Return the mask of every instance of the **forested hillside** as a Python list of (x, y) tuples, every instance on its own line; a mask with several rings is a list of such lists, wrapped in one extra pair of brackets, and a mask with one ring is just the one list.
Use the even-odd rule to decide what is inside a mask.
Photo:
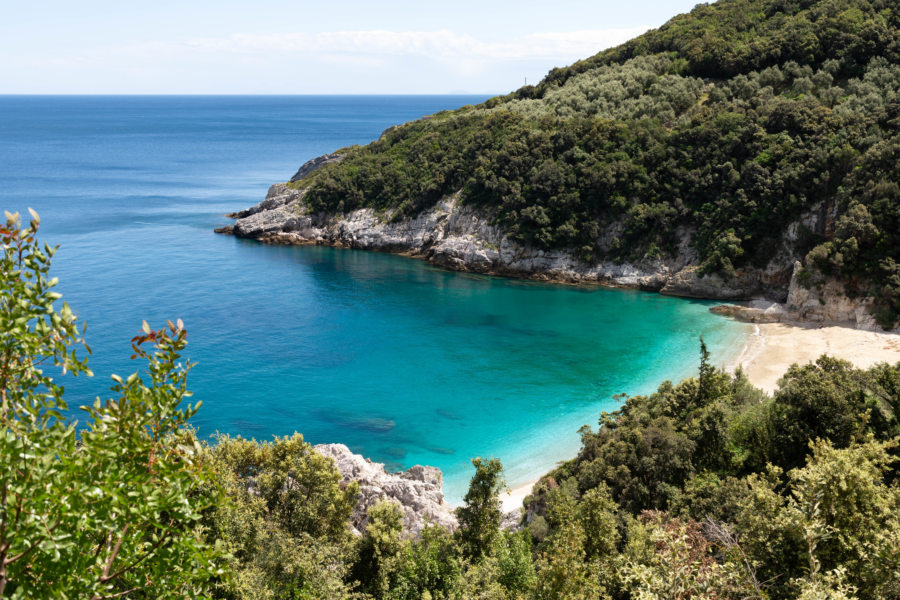
[(545, 248), (572, 248), (587, 260), (654, 258), (674, 254), (681, 235), (690, 235), (704, 271), (729, 275), (743, 266), (764, 267), (775, 254), (789, 225), (812, 211), (822, 215), (817, 228), (802, 228), (792, 241), (795, 257), (807, 257), (808, 283), (815, 284), (817, 274), (840, 277), (851, 295), (875, 294), (877, 315), (883, 326), (892, 326), (900, 313), (900, 166), (900, 10), (892, 0), (721, 0), (675, 18), (661, 28), (568, 67), (551, 71), (542, 82), (485, 102), (396, 127), (368, 146), (347, 149), (345, 158), (292, 184), (307, 189), (306, 202), (311, 211), (340, 212), (371, 206), (393, 219), (415, 215), (449, 194), (460, 192), (462, 201), (483, 209), (516, 240)]

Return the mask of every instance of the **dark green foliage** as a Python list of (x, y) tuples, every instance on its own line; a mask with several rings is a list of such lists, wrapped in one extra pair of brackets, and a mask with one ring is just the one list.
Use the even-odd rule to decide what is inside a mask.
[(402, 514), (399, 504), (383, 501), (373, 505), (368, 509), (366, 529), (359, 546), (355, 563), (351, 573), (352, 578), (361, 584), (361, 589), (379, 598), (385, 597), (390, 589), (396, 585), (394, 574), (396, 559), (402, 548), (400, 538), (402, 530)]
[[(212, 447), (199, 444), (185, 424), (197, 407), (182, 407), (190, 365), (179, 362), (187, 338), (181, 323), (156, 332), (147, 327), (133, 341), (134, 354), (148, 361), (147, 376), (114, 377), (116, 398), (87, 407), (89, 425), (79, 432), (61, 419), (62, 388), (36, 364), (54, 364), (87, 374), (86, 363), (70, 348), (82, 343), (67, 305), (56, 312), (48, 265), (54, 250), (36, 246), (37, 216), (25, 230), (11, 214), (0, 233), (5, 245), (0, 292), (0, 320), (8, 333), (0, 346), (0, 418), (5, 430), (0, 492), (0, 595), (12, 597), (295, 599), (331, 598), (373, 600), (647, 598), (900, 599), (900, 487), (897, 467), (900, 430), (900, 364), (860, 369), (824, 355), (814, 364), (790, 367), (773, 398), (752, 387), (740, 370), (732, 376), (714, 368), (701, 339), (699, 378), (663, 383), (653, 395), (628, 398), (619, 410), (601, 415), (599, 430), (582, 429), (582, 451), (541, 480), (529, 500), (524, 531), (501, 531), (499, 492), (503, 485), (500, 460), (473, 459), (475, 470), (455, 534), (438, 526), (426, 526), (419, 539), (405, 538), (399, 505), (385, 502), (372, 505), (362, 537), (352, 535), (349, 523), (357, 498), (357, 484), (345, 484), (330, 459), (319, 454), (297, 434), (265, 443), (220, 436)], [(867, 211), (856, 208), (841, 223), (842, 230), (867, 240)]]
[(868, 429), (883, 439), (898, 433), (898, 420), (893, 406), (884, 401), (891, 397), (890, 392), (883, 390), (871, 373), (855, 370), (849, 362), (823, 356), (814, 365), (794, 366), (789, 369), (782, 381), (773, 403), (773, 462), (785, 468), (801, 466), (807, 453), (805, 445), (817, 438), (827, 439), (839, 447), (845, 447)]
[[(398, 506), (384, 503), (371, 508), (364, 537), (353, 543), (346, 529), (353, 489), (343, 489), (330, 463), (311, 452), (298, 436), (277, 440), (275, 446), (225, 438), (208, 453), (235, 503), (221, 506), (213, 516), (210, 532), (234, 554), (234, 582), (220, 587), (220, 598), (352, 597), (402, 600), (472, 598), (507, 600), (529, 598), (765, 598), (776, 600), (824, 598), (900, 600), (896, 574), (900, 571), (900, 489), (896, 481), (900, 365), (880, 365), (865, 371), (829, 357), (789, 369), (772, 398), (751, 386), (740, 370), (732, 376), (712, 367), (706, 347), (701, 344), (699, 378), (661, 385), (653, 395), (628, 398), (619, 410), (602, 415), (599, 430), (582, 429), (582, 452), (543, 478), (528, 501), (530, 525), (520, 533), (501, 532), (498, 493), (502, 485), (500, 461), (478, 459), (465, 505), (459, 509), (460, 531), (456, 534), (431, 525), (418, 540), (402, 538)], [(311, 492), (304, 503), (296, 503), (290, 494), (294, 480)]]
[(424, 529), (420, 541), (405, 546), (400, 557), (400, 562), (397, 572), (397, 583), (393, 593), (394, 597), (405, 600), (421, 600), (427, 592), (433, 599), (447, 597), (456, 586), (463, 567), (459, 559), (456, 541), (450, 532), (440, 527), (431, 526)]
[(504, 484), (501, 474), (502, 468), (499, 459), (488, 459), (476, 458), (471, 461), (477, 470), (471, 480), (469, 489), (464, 498), (464, 505), (456, 509), (459, 522), (459, 535), (460, 543), (466, 557), (477, 560), (489, 551), (500, 530), (501, 513), (500, 508), (499, 493)]
[(665, 509), (680, 486), (699, 469), (719, 469), (729, 472), (735, 468), (729, 453), (729, 421), (744, 405), (758, 399), (758, 394), (748, 393), (742, 376), (731, 377), (711, 367), (705, 345), (701, 342), (700, 379), (687, 380), (675, 386), (666, 381), (652, 396), (630, 398), (619, 411), (602, 414), (599, 428), (595, 433), (588, 428), (582, 429), (582, 449), (574, 465), (561, 467), (560, 471), (577, 477), (579, 490), (585, 491), (602, 484), (608, 487), (614, 499), (627, 510), (635, 513), (647, 509)]
[(716, 472), (704, 471), (685, 481), (682, 489), (674, 496), (670, 505), (670, 511), (674, 514), (699, 521), (710, 518), (720, 522), (733, 522), (749, 490), (745, 480), (732, 476), (720, 477)]
[(513, 597), (526, 595), (534, 587), (536, 579), (532, 553), (532, 539), (526, 530), (516, 533), (502, 532), (493, 550), (493, 554), (497, 561), (499, 574), (497, 581)]
[[(773, 398), (753, 389), (740, 371), (732, 377), (710, 367), (705, 346), (701, 346), (700, 377), (674, 385), (665, 381), (653, 395), (629, 398), (619, 410), (602, 415), (599, 430), (582, 429), (582, 450), (574, 461), (565, 462), (537, 485), (529, 506), (538, 513), (531, 528), (543, 545), (584, 543), (577, 556), (629, 554), (632, 561), (625, 584), (609, 574), (597, 574), (611, 590), (666, 589), (665, 577), (678, 563), (682, 589), (707, 589), (730, 582), (740, 585), (724, 594), (758, 597), (761, 589), (772, 598), (794, 598), (800, 590), (813, 595), (855, 586), (863, 597), (899, 598), (888, 571), (900, 569), (900, 523), (887, 515), (900, 499), (896, 478), (896, 438), (900, 431), (900, 364), (861, 370), (844, 361), (824, 356), (811, 365), (790, 367)], [(663, 510), (685, 521), (655, 521), (653, 533), (628, 519), (650, 509)], [(602, 551), (592, 550), (590, 530), (605, 529), (607, 542)], [(561, 568), (565, 563), (566, 582), (578, 578), (577, 563), (551, 562), (552, 552), (544, 559)], [(695, 523), (706, 523), (703, 542), (689, 541)], [(710, 563), (705, 553), (715, 553), (708, 541), (719, 543), (720, 564)], [(858, 530), (845, 519), (873, 520)], [(657, 540), (649, 547), (646, 534)]]
[[(220, 435), (216, 444), (206, 449), (206, 462), (212, 466), (230, 501), (219, 505), (205, 519), (210, 537), (223, 543), (233, 557), (234, 578), (220, 585), (218, 597), (233, 599), (339, 597), (349, 593), (350, 587), (343, 582), (349, 571), (352, 542), (347, 525), (358, 494), (356, 483), (344, 487), (331, 460), (319, 454), (298, 434), (264, 443)], [(366, 581), (376, 585), (380, 571), (375, 566), (375, 574)]]
[(369, 146), (352, 149), (343, 163), (330, 166), (295, 184), (309, 189), (306, 199), (312, 211), (346, 211), (369, 205), (394, 218), (415, 214), (454, 193), (489, 212), (514, 239), (546, 248), (569, 247), (588, 259), (658, 257), (674, 253), (682, 232), (691, 233), (705, 272), (730, 276), (745, 265), (765, 266), (779, 248), (787, 227), (804, 213), (838, 214), (838, 226), (820, 219), (814, 230), (806, 231), (790, 250), (800, 257), (824, 241), (812, 256), (822, 268), (847, 282), (852, 292), (877, 295), (879, 321), (890, 327), (900, 314), (900, 171), (900, 16), (891, 0), (724, 0), (699, 7), (632, 41), (563, 69), (554, 69), (539, 85), (526, 87), (513, 94), (397, 127)]

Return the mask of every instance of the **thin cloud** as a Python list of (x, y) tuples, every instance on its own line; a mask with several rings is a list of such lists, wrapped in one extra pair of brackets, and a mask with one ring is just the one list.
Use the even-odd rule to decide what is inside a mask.
[[(278, 34), (243, 34), (175, 40), (143, 40), (121, 45), (74, 49), (68, 53), (32, 54), (0, 66), (0, 91), (40, 93), (445, 93), (449, 89), (489, 90), (495, 94), (518, 86), (526, 78), (535, 82), (551, 68), (562, 66), (623, 42), (649, 29), (646, 27), (557, 32), (538, 32), (503, 41), (484, 41), (472, 35), (447, 30), (421, 31), (368, 30)], [(285, 77), (285, 73), (303, 73), (303, 77)]]
[(414, 56), (439, 59), (455, 59), (508, 60), (543, 58), (580, 58), (625, 41), (646, 31), (648, 27), (536, 33), (506, 42), (485, 42), (468, 35), (460, 35), (448, 30), (424, 31), (398, 31), (380, 30), (282, 34), (276, 35), (254, 34), (236, 34), (228, 37), (202, 38), (186, 41), (184, 45), (195, 50), (244, 54), (249, 53), (297, 53), (327, 55), (357, 55)]

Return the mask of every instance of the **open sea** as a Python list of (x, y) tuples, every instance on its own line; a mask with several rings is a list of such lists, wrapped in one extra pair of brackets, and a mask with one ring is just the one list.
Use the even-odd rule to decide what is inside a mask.
[(390, 125), (486, 99), (482, 96), (112, 97), (0, 96), (0, 208), (25, 214), (30, 205), (42, 215), (42, 240), (61, 247), (53, 262), (59, 290), (87, 326), (94, 378), (64, 379), (71, 408), (108, 395), (110, 373), (129, 374), (141, 366), (129, 360), (129, 341), (144, 319), (157, 328), (168, 319), (182, 318), (190, 334), (187, 356), (197, 363), (188, 381), (203, 406), (193, 422), (203, 438), (219, 432), (264, 439), (300, 431), (310, 443), (340, 442), (394, 470), (425, 463), (443, 469), (448, 500), (459, 502), (469, 482), (472, 456), (501, 457), (509, 485), (523, 484), (578, 451), (580, 425), (595, 425), (600, 412), (618, 406), (614, 395), (651, 392), (661, 381), (693, 375), (699, 359), (698, 338), (702, 333), (719, 364), (740, 352), (747, 327), (708, 313), (709, 303), (633, 291), (559, 286), (442, 271), (416, 259), (320, 247), (272, 247), (213, 233), (214, 227), (230, 222), (223, 214), (261, 202), (270, 183), (287, 180), (305, 160), (341, 147), (370, 142)]

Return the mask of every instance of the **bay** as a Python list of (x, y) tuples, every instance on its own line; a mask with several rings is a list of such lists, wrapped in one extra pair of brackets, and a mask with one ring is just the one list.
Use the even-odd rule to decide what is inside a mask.
[(129, 340), (144, 318), (157, 328), (167, 319), (183, 318), (190, 334), (191, 387), (204, 405), (193, 422), (202, 438), (218, 432), (266, 439), (299, 431), (312, 443), (341, 442), (394, 470), (427, 463), (445, 471), (445, 493), (458, 502), (466, 488), (474, 455), (501, 457), (512, 486), (533, 478), (578, 450), (578, 428), (619, 405), (613, 395), (650, 392), (663, 380), (693, 375), (698, 361), (698, 337), (703, 334), (719, 364), (739, 352), (747, 327), (709, 314), (709, 303), (625, 290), (563, 286), (446, 272), (404, 257), (320, 247), (274, 247), (214, 234), (212, 228), (230, 221), (223, 214), (260, 202), (271, 183), (288, 179), (303, 161), (341, 147), (369, 142), (391, 125), (484, 99), (470, 96), (108, 97), (0, 96), (0, 197), (3, 209), (24, 212), (29, 205), (42, 214), (42, 239), (61, 246), (53, 264), (64, 297), (87, 325), (94, 379), (67, 380), (67, 397), (72, 407), (106, 395), (110, 373), (128, 374), (141, 366), (129, 360)]

